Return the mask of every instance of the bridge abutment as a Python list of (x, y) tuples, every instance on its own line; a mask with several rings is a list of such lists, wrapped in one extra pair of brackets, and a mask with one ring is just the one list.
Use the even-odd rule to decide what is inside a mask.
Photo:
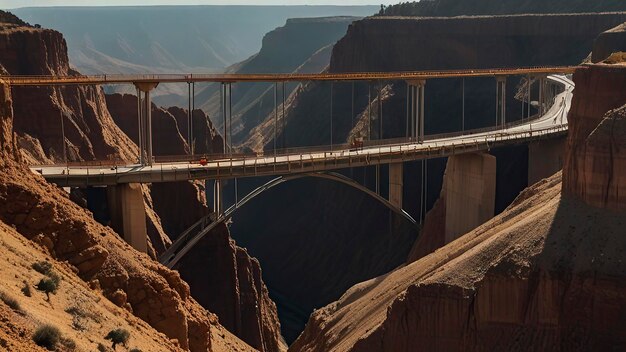
[(127, 184), (122, 184), (107, 187), (107, 195), (112, 228), (123, 237), (125, 241), (138, 251), (145, 253), (147, 252), (147, 237), (146, 214), (143, 199), (143, 193), (140, 184), (132, 183)]
[(481, 153), (474, 153), (451, 156), (448, 160), (445, 177), (446, 200), (445, 243), (450, 243), (462, 235), (472, 230), (492, 218), (495, 210), (496, 174), (496, 158), (492, 155)]
[(561, 137), (556, 139), (550, 139), (531, 142), (528, 147), (528, 186), (532, 185), (543, 179), (547, 178), (553, 175), (563, 168), (563, 158), (565, 150), (566, 137)]

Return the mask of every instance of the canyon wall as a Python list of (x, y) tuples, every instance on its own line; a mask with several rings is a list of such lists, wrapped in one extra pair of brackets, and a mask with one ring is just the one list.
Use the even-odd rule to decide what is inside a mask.
[(626, 82), (623, 78), (624, 65), (591, 65), (575, 72), (576, 93), (570, 114), (569, 134), (567, 144), (568, 151), (566, 155), (564, 169), (563, 192), (582, 199), (588, 204), (599, 207), (620, 210), (625, 210), (624, 197), (625, 190), (624, 173), (625, 161), (623, 153), (623, 106), (626, 102), (623, 92), (626, 88)]
[[(36, 150), (24, 150), (25, 154), (35, 161), (39, 154), (52, 161), (63, 162), (66, 157), (68, 161), (103, 159), (118, 159), (131, 161), (136, 158), (137, 148), (118, 128), (107, 111), (103, 93), (100, 88), (92, 87), (13, 87), (13, 95), (15, 120), (14, 129), (23, 145), (37, 145)], [(0, 63), (9, 74), (20, 75), (73, 75), (78, 74), (69, 67), (66, 44), (61, 34), (51, 30), (2, 23), (0, 27)]]
[[(567, 149), (568, 160), (563, 171), (528, 188), (502, 214), (433, 253), (383, 276), (355, 285), (338, 300), (315, 312), (303, 333), (291, 347), (290, 351), (412, 351), (417, 347), (429, 350), (465, 351), (502, 350), (519, 351), (528, 350), (579, 351), (626, 348), (626, 329), (618, 322), (623, 319), (626, 299), (626, 265), (622, 260), (626, 245), (623, 233), (625, 200), (609, 190), (606, 204), (592, 204), (596, 194), (572, 192), (569, 185), (583, 179), (586, 185), (597, 185), (618, 169), (622, 170), (625, 151), (622, 140), (626, 129), (624, 122), (626, 97), (616, 98), (626, 80), (626, 66), (585, 66), (576, 72), (575, 105), (568, 118), (571, 126)], [(590, 156), (597, 158), (591, 178), (580, 178), (581, 172), (571, 160), (588, 160)], [(607, 190), (623, 187), (625, 179), (617, 177)], [(620, 108), (608, 111), (614, 103)]]
[(620, 24), (620, 25), (605, 32), (604, 32), (597, 37), (594, 43), (593, 52), (590, 60), (594, 63), (598, 63), (606, 59), (614, 53), (618, 52), (622, 52), (626, 50), (626, 36), (623, 34), (626, 30), (626, 24)]

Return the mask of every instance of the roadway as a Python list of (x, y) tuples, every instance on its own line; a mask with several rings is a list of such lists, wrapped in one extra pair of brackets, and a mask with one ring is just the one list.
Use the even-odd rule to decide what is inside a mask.
[(427, 137), (423, 143), (406, 139), (383, 140), (373, 141), (361, 148), (355, 149), (346, 144), (342, 145), (305, 148), (290, 149), (276, 154), (262, 155), (257, 154), (224, 156), (220, 159), (208, 161), (207, 165), (186, 161), (168, 161), (156, 163), (151, 166), (132, 165), (104, 166), (33, 166), (32, 170), (41, 174), (49, 181), (62, 186), (88, 186), (113, 185), (123, 183), (150, 183), (205, 179), (226, 179), (259, 176), (271, 176), (336, 170), (344, 168), (384, 164), (436, 158), (465, 153), (487, 151), (493, 148), (561, 136), (567, 134), (567, 114), (570, 108), (574, 83), (563, 76), (550, 76), (547, 78), (564, 86), (565, 91), (555, 97), (554, 103), (544, 115), (535, 119), (512, 123), (498, 129), (493, 128)]

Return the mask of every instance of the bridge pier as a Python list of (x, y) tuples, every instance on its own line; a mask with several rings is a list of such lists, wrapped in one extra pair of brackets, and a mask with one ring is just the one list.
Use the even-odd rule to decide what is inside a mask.
[(456, 155), (449, 157), (444, 180), (444, 185), (446, 197), (445, 243), (449, 243), (494, 217), (495, 205), (496, 179), (496, 158), (492, 155), (481, 153), (470, 154)]
[(393, 164), (389, 164), (389, 202), (396, 207), (401, 209), (403, 205), (403, 163), (395, 163)]
[(137, 90), (138, 106), (138, 113), (139, 149), (140, 156), (139, 161), (141, 165), (147, 165), (151, 166), (153, 162), (152, 133), (151, 104), (151, 100), (150, 91), (154, 89), (158, 86), (159, 82), (136, 82), (134, 84)]
[(118, 234), (122, 235), (123, 239), (139, 252), (147, 253), (147, 235), (146, 216), (141, 185), (136, 183), (130, 183), (128, 184), (120, 184), (107, 187), (107, 197), (111, 222), (111, 226)]
[(222, 185), (221, 180), (218, 179), (214, 181), (213, 198), (213, 207), (214, 213), (218, 216), (222, 214), (223, 212), (223, 204), (222, 189)]
[(411, 124), (410, 122), (410, 137), (412, 140), (416, 140), (420, 143), (424, 143), (424, 138), (425, 130), (424, 132), (425, 98), (425, 88), (426, 80), (420, 80), (416, 81), (408, 81), (409, 89), (409, 102), (408, 106)]
[(496, 83), (497, 84), (496, 91), (496, 127), (500, 126), (504, 128), (506, 124), (506, 86), (507, 76), (496, 76)]
[(566, 141), (566, 137), (560, 137), (562, 138), (554, 139), (540, 140), (529, 143), (528, 164), (528, 186), (532, 185), (543, 179), (547, 178), (553, 175), (563, 168), (563, 159)]

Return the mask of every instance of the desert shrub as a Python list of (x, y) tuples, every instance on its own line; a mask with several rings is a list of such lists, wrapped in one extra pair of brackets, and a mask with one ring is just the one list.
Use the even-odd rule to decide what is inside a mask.
[(58, 328), (54, 326), (46, 324), (38, 328), (33, 335), (32, 339), (37, 345), (45, 348), (49, 350), (55, 350), (57, 345), (61, 338), (61, 334)]
[(36, 287), (39, 291), (41, 291), (45, 293), (49, 302), (50, 298), (50, 293), (56, 293), (56, 291), (58, 287), (58, 282), (56, 282), (52, 279), (48, 278), (44, 278), (39, 281), (39, 282)]
[(24, 286), (22, 287), (21, 292), (27, 297), (31, 297), (32, 295), (30, 283), (29, 285), (28, 282), (24, 282)]
[(118, 344), (122, 344), (124, 347), (128, 341), (130, 337), (130, 332), (129, 332), (125, 329), (118, 328), (109, 332), (105, 337), (105, 339), (113, 341), (112, 342), (112, 347), (115, 351), (115, 349)]
[(32, 268), (36, 271), (44, 275), (48, 275), (52, 270), (52, 265), (50, 262), (46, 261), (40, 261), (32, 264)]
[(1, 300), (8, 306), (12, 309), (16, 311), (21, 311), (21, 307), (18, 301), (4, 292), (0, 291), (0, 300)]
[(66, 351), (74, 351), (76, 348), (76, 344), (74, 340), (70, 338), (67, 338), (61, 337), (60, 342), (60, 344), (64, 347)]
[(47, 261), (40, 261), (33, 264), (32, 263), (32, 268), (36, 271), (46, 276), (56, 283), (57, 285), (61, 282), (61, 278), (53, 269), (53, 267), (51, 263)]
[(134, 348), (129, 351), (130, 352), (143, 352), (138, 348)]
[(107, 352), (107, 347), (102, 344), (103, 343), (98, 343), (97, 348), (98, 352)]

